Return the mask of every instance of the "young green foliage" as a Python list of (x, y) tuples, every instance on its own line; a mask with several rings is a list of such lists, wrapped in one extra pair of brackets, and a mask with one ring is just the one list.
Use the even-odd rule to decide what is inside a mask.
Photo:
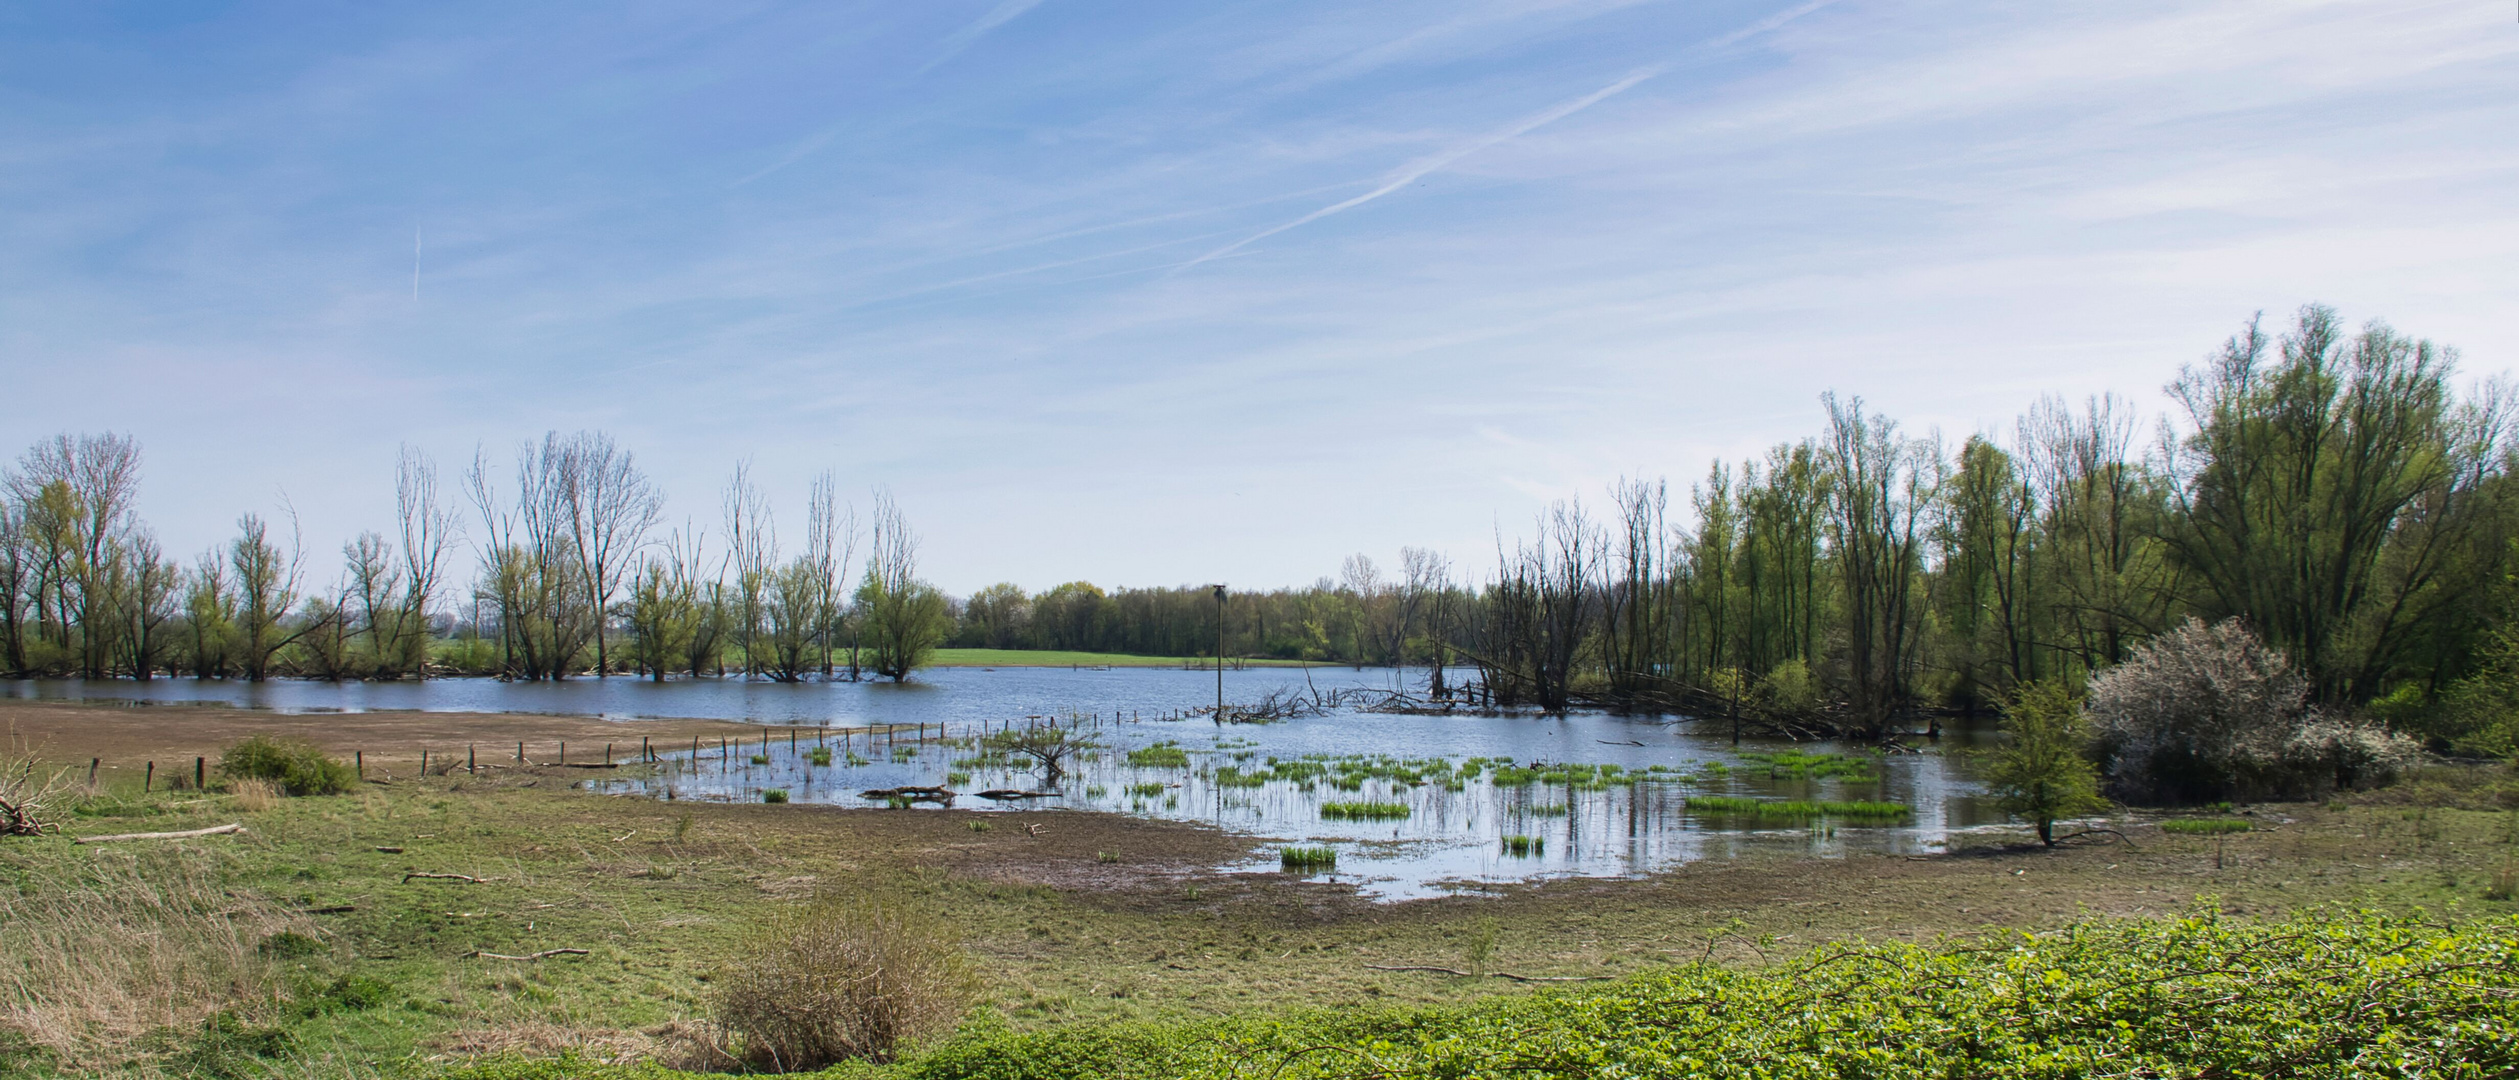
[(2021, 686), (2004, 703), (2002, 729), (2007, 738), (2002, 745), (1986, 753), (1982, 766), (1984, 782), (2006, 812), (2032, 820), (2042, 844), (2054, 845), (2053, 823), (2060, 818), (2098, 810), (2106, 805), (2097, 794), (2097, 770), (2083, 752), (2089, 736), (2080, 706), (2068, 684), (2051, 679)]

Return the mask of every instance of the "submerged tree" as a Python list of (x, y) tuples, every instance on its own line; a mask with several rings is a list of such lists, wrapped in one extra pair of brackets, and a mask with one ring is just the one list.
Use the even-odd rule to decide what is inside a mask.
[(872, 538), (865, 578), (856, 595), (863, 621), (870, 668), (877, 674), (899, 682), (926, 662), (951, 626), (944, 594), (916, 577), (917, 538), (888, 494), (877, 494), (872, 515)]

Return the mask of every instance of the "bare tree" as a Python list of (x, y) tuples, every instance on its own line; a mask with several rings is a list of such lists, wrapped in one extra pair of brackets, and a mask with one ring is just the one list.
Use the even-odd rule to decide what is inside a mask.
[(490, 478), (486, 454), (478, 454), (467, 478), (468, 492), (485, 525), (480, 551), (482, 578), (476, 589), (493, 600), (499, 612), (505, 669), (510, 676), (532, 680), (564, 678), (578, 667), (579, 657), (593, 636), (597, 617), (576, 550), (575, 527), (570, 505), (567, 449), (555, 434), (520, 447), (516, 469), (518, 487), (513, 504), (506, 502)]
[(239, 519), (239, 536), (229, 545), (228, 568), (233, 573), (239, 668), (248, 680), (261, 681), (270, 674), (273, 657), (299, 635), (287, 625), (299, 598), (302, 562), (294, 545), (285, 553), (270, 539), (268, 526), (260, 516), (249, 512)]
[(872, 539), (866, 573), (857, 596), (872, 651), (874, 672), (899, 682), (923, 662), (942, 639), (950, 620), (942, 594), (916, 577), (917, 538), (888, 494), (877, 492), (872, 511)]
[(181, 576), (180, 566), (166, 556), (155, 538), (143, 530), (135, 530), (129, 544), (130, 585), (125, 608), (127, 621), (128, 664), (135, 681), (150, 681), (168, 648), (166, 625), (175, 616)]
[(722, 498), (729, 543), (729, 557), (734, 570), (732, 632), (744, 655), (743, 672), (748, 675), (762, 670), (757, 653), (766, 618), (771, 569), (777, 558), (774, 523), (768, 501), (749, 477), (750, 462), (739, 462)]
[(1885, 730), (1893, 709), (1906, 699), (1916, 642), (1915, 586), (1920, 574), (1920, 522), (1933, 497), (1934, 475), (1941, 456), (1927, 445), (1901, 437), (1894, 422), (1881, 415), (1865, 415), (1859, 397), (1841, 401), (1832, 394), (1824, 396), (1831, 423), (1825, 458), (1836, 497), (1832, 539), (1842, 577), (1850, 701), (1859, 729), (1871, 734)]
[(609, 435), (599, 432), (579, 432), (562, 443), (560, 477), (578, 573), (593, 609), (598, 677), (610, 674), (607, 632), (612, 602), (633, 559), (662, 514), (662, 495), (636, 466), (632, 454), (619, 448)]
[(461, 536), (461, 520), (455, 509), (440, 500), (436, 464), (419, 450), (404, 445), (398, 458), (396, 481), (400, 563), (399, 576), (402, 592), (388, 640), (380, 646), (380, 657), (389, 657), (384, 666), (395, 678), (405, 674), (426, 677), (430, 609), (441, 586), (446, 557)]
[(838, 502), (836, 477), (828, 469), (816, 477), (809, 497), (806, 559), (812, 564), (816, 591), (816, 635), (821, 644), (821, 672), (826, 679), (833, 674), (832, 658), (847, 611), (846, 583), (850, 577), (858, 535), (854, 509)]
[(33, 446), (4, 480), (9, 495), (28, 510), (30, 523), (39, 522), (61, 645), (73, 651), (78, 669), (91, 678), (110, 675), (118, 646), (119, 599), (113, 584), (129, 573), (124, 545), (136, 523), (134, 512), (141, 458), (137, 441), (111, 433), (75, 437), (65, 433)]

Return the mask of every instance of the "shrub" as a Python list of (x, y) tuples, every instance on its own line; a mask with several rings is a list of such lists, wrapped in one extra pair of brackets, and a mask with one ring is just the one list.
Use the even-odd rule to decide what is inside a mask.
[(2054, 845), (2053, 824), (2058, 818), (2098, 810), (2105, 804), (2097, 797), (2097, 771), (2082, 752), (2087, 738), (2085, 721), (2070, 689), (2058, 681), (2045, 681), (2022, 686), (2004, 702), (2002, 726), (2007, 742), (1987, 754), (1982, 777), (2006, 813), (2030, 818), (2043, 845)]
[(2101, 769), (2111, 792), (2129, 801), (2187, 803), (2232, 798), (2313, 797), (2335, 787), (2363, 787), (2388, 782), (2419, 750), (2412, 741), (2348, 716), (2309, 707), (2309, 683), (2280, 652), (2261, 643), (2235, 619), (2212, 625), (2192, 620), (2137, 647), (2130, 659), (2093, 677), (2086, 710), (2094, 726)]
[(941, 923), (933, 917), (870, 902), (826, 899), (782, 915), (746, 942), (730, 970), (718, 979), (714, 1005), (717, 1022), (731, 1039), (730, 1053), (753, 1066), (781, 1071), (814, 1071), (845, 1060), (889, 1061), (910, 1043), (949, 1031), (971, 1002), (974, 987), (966, 960)]
[(254, 736), (229, 746), (220, 759), (219, 774), (231, 780), (260, 780), (272, 782), (289, 796), (329, 795), (348, 790), (356, 783), (356, 772), (350, 765), (330, 758), (309, 742)]

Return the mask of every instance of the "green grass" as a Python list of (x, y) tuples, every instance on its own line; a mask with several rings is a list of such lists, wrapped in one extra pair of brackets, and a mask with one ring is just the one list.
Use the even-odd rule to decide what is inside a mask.
[(1320, 813), (1324, 819), (1374, 821), (1404, 819), (1410, 816), (1412, 811), (1408, 804), (1382, 801), (1345, 801), (1322, 803)]
[(2247, 819), (2233, 818), (2174, 818), (2161, 821), (2159, 825), (2163, 832), (2176, 834), (2209, 835), (2245, 832), (2253, 830), (2253, 823)]
[(809, 764), (816, 766), (830, 766), (833, 762), (833, 752), (827, 747), (816, 747), (808, 752), (807, 757)]
[(1500, 837), (1500, 850), (1504, 854), (1516, 857), (1531, 857), (1543, 854), (1545, 849), (1545, 838), (1517, 834)]
[[(2099, 1075), (2194, 1076), (2508, 1076), (2519, 1070), (2519, 1040), (2510, 1039), (2511, 998), (2519, 993), (2519, 919), (2504, 917), (2447, 929), (2428, 919), (2313, 914), (2259, 924), (2199, 911), (2171, 919), (2085, 922), (1991, 942), (1829, 945), (1771, 967), (1743, 970), (1706, 962), (1674, 965), (1597, 988), (1545, 991), (1464, 1004), (1395, 1009), (1321, 1007), (1169, 1022), (1078, 1025), (1026, 1032), (984, 1022), (891, 1067), (867, 1067), (849, 1076), (930, 1080), (1046, 1080), (1076, 1076), (1269, 1077), (1279, 1080), (1654, 1076), (1773, 1080), (1961, 1076), (2008, 1080)], [(453, 1070), (458, 1080), (656, 1080), (678, 1074), (571, 1059)]]
[(1901, 820), (1913, 814), (1912, 808), (1900, 803), (1856, 801), (1783, 801), (1717, 796), (1692, 796), (1685, 800), (1686, 808), (1702, 814), (1802, 820), (1822, 818), (1881, 821)]
[(1187, 752), (1176, 744), (1167, 741), (1131, 751), (1126, 754), (1128, 765), (1141, 768), (1188, 768), (1190, 761)]
[(771, 788), (761, 791), (762, 802), (769, 804), (783, 804), (789, 802), (789, 793), (785, 789)]
[[(1179, 667), (1185, 664), (1208, 664), (1206, 658), (1151, 656), (1080, 651), (967, 648), (936, 649), (929, 660), (929, 667)], [(1248, 666), (1303, 667), (1302, 662), (1285, 660), (1248, 660), (1240, 661)]]
[(1334, 867), (1337, 860), (1335, 849), (1325, 846), (1295, 846), (1281, 849), (1281, 864), (1284, 869), (1296, 871), (1315, 871)]

